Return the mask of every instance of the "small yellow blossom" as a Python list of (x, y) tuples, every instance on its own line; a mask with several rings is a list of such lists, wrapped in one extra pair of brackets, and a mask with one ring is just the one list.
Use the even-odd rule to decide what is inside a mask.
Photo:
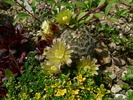
[(73, 96), (69, 96), (68, 100), (75, 100), (75, 95), (71, 95)]
[(85, 89), (85, 87), (83, 86), (79, 86), (80, 89)]
[(34, 99), (38, 99), (36, 100), (40, 99), (41, 95), (40, 93), (36, 93)]
[(98, 99), (96, 100), (103, 100), (104, 95), (105, 95), (110, 92), (105, 89), (103, 84), (101, 84), (99, 89), (98, 87), (96, 92), (98, 93), (94, 95), (96, 96), (93, 96)]
[(24, 94), (23, 92), (22, 97), (27, 98), (28, 96), (25, 92)]
[(70, 90), (70, 93), (73, 94), (78, 94), (79, 92), (78, 88), (77, 90)]
[(87, 78), (83, 78), (81, 74), (75, 78), (80, 82), (86, 81), (84, 80)]
[(57, 94), (56, 92), (55, 96), (62, 96), (66, 93), (66, 89), (58, 89)]
[(85, 88), (90, 91), (92, 89), (89, 87)]

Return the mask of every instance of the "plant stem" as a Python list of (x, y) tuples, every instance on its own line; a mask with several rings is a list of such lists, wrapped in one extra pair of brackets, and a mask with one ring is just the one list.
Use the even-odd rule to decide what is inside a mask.
[(105, 3), (93, 10), (92, 10), (84, 15), (84, 16), (79, 19), (78, 22), (85, 18), (85, 17), (98, 10), (107, 5), (107, 2), (105, 2)]
[(14, 0), (17, 4), (23, 8), (26, 12), (30, 14), (30, 15), (41, 23), (43, 22), (35, 16), (22, 5), (16, 0)]

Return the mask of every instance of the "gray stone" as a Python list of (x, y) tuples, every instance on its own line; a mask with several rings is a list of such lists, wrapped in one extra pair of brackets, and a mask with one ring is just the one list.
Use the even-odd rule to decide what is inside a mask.
[(109, 64), (111, 61), (110, 53), (107, 46), (102, 42), (99, 46), (96, 46), (99, 48), (95, 48), (95, 50), (99, 58), (98, 58), (100, 62), (102, 65)]
[[(117, 50), (119, 51), (121, 48), (121, 46), (117, 46), (116, 49)], [(118, 45), (120, 44), (118, 43), (117, 43)]]
[(113, 71), (110, 76), (109, 74), (109, 76), (112, 80), (116, 78), (116, 75)]
[(125, 60), (115, 57), (113, 57), (113, 63), (117, 66), (122, 66), (126, 65), (126, 64)]
[(117, 93), (123, 89), (119, 86), (120, 85), (114, 84), (111, 89), (112, 92)]
[(133, 59), (129, 58), (127, 58), (127, 62), (128, 61), (130, 65), (133, 65)]
[(113, 56), (117, 56), (118, 55), (118, 51), (114, 51), (112, 54)]
[(128, 97), (122, 94), (116, 94), (115, 93), (114, 98), (117, 98), (121, 96), (122, 98), (120, 99), (124, 100)]
[(116, 48), (116, 43), (110, 43), (109, 45), (110, 51), (114, 51)]

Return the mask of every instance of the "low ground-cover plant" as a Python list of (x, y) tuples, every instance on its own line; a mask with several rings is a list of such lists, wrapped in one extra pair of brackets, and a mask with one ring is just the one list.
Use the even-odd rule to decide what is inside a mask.
[(8, 88), (8, 92), (5, 98), (2, 99), (5, 100), (9, 100), (7, 99), (14, 100), (29, 100), (27, 99), (36, 100), (75, 100), (79, 99), (79, 100), (83, 99), (84, 100), (88, 99), (97, 100), (107, 100), (108, 96), (110, 92), (109, 91), (105, 89), (104, 84), (102, 84), (96, 85), (96, 82), (93, 77), (98, 74), (97, 72), (98, 68), (95, 64), (95, 62), (84, 59), (79, 63), (79, 61), (76, 67), (74, 69), (70, 67), (66, 66), (60, 70), (62, 70), (62, 73), (58, 74), (56, 74), (48, 73), (51, 71), (46, 71), (44, 66), (40, 66), (39, 63), (36, 62), (35, 57), (34, 59), (35, 53), (33, 52), (29, 54), (28, 58), (27, 58), (24, 66), (25, 68), (24, 74), (20, 77), (17, 78), (17, 80), (12, 79), (14, 78), (9, 78), (9, 80), (7, 81), (5, 81), (4, 85)]
[(128, 86), (131, 88), (133, 88), (133, 66), (127, 66), (130, 68), (124, 73), (124, 77), (122, 77), (122, 80), (129, 83)]

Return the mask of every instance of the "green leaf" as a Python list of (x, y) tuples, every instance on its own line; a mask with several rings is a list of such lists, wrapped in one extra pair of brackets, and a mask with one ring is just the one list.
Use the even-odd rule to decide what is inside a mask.
[(132, 1), (133, 0), (127, 0), (127, 2), (129, 5)]
[(80, 22), (79, 20), (79, 24), (81, 24), (85, 22), (85, 20), (81, 20)]
[(132, 70), (133, 70), (133, 66), (127, 66)]
[(114, 17), (111, 18), (107, 20), (116, 21), (118, 20), (118, 19)]
[(36, 0), (33, 0), (32, 3), (32, 9), (35, 14), (36, 6)]
[(110, 10), (112, 5), (110, 4), (108, 4), (105, 9), (105, 14), (107, 15), (108, 14)]
[(67, 2), (62, 2), (61, 5), (64, 6), (70, 6), (71, 4)]
[(13, 74), (10, 70), (6, 69), (5, 72), (6, 79), (7, 77), (9, 80), (10, 77), (15, 78)]
[(94, 0), (88, 0), (89, 4), (89, 7), (93, 6), (92, 5), (92, 1)]
[(118, 13), (119, 11), (119, 7), (116, 5), (115, 7), (117, 11)]
[(93, 14), (90, 14), (85, 20), (85, 22), (89, 21), (93, 16)]
[(57, 3), (53, 0), (48, 0), (45, 2), (52, 4)]
[(31, 16), (30, 15), (25, 13), (18, 13), (18, 17), (22, 18), (26, 18)]
[(95, 13), (94, 16), (96, 16), (98, 18), (102, 18), (102, 14), (98, 13)]
[(5, 2), (14, 6), (14, 5), (18, 5), (12, 0), (2, 0)]
[(75, 4), (79, 7), (82, 8), (86, 8), (88, 6), (83, 2), (79, 1), (75, 1), (74, 4)]
[(109, 4), (113, 4), (111, 3), (116, 4), (118, 3), (117, 0), (110, 0), (109, 3)]
[(126, 76), (128, 77), (126, 78), (133, 79), (133, 74), (131, 74)]
[(98, 7), (105, 3), (107, 1), (105, 0), (101, 0), (98, 6)]
[(87, 12), (82, 12), (78, 15), (77, 20), (78, 20), (83, 17), (86, 13)]
[(120, 11), (121, 16), (125, 16), (125, 15), (128, 11), (128, 9), (125, 9)]
[(37, 0), (37, 2), (42, 1), (44, 0)]

